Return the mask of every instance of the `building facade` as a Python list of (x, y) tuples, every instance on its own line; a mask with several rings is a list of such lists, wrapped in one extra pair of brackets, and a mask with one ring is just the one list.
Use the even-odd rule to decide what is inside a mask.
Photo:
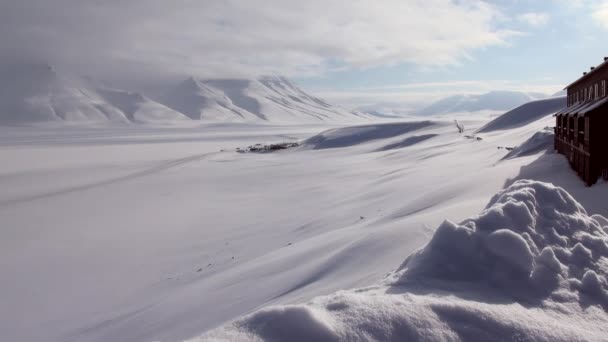
[(556, 114), (555, 141), (555, 149), (560, 153), (566, 156), (574, 169), (588, 186), (595, 184), (600, 176), (608, 179), (608, 58), (605, 58), (603, 63), (587, 72), (580, 78), (567, 87), (567, 107)]

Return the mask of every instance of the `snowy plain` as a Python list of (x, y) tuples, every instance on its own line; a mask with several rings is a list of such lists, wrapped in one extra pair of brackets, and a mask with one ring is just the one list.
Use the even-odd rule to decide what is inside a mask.
[[(490, 334), (505, 334), (505, 340), (599, 340), (608, 335), (601, 294), (605, 289), (606, 264), (594, 265), (595, 278), (575, 270), (582, 286), (597, 292), (587, 306), (570, 301), (526, 308), (512, 291), (497, 292), (492, 288), (480, 289), (478, 299), (466, 297), (479, 282), (467, 279), (442, 287), (433, 282), (424, 293), (409, 288), (396, 296), (384, 296), (408, 271), (427, 285), (425, 273), (412, 271), (403, 261), (437, 238), (435, 229), (460, 231), (443, 221), (460, 222), (481, 213), (493, 196), (512, 184), (518, 190), (517, 178), (545, 180), (565, 189), (592, 214), (608, 215), (604, 181), (586, 189), (562, 157), (550, 153), (546, 140), (525, 142), (554, 123), (550, 113), (531, 122), (525, 112), (508, 120), (508, 125), (476, 133), (490, 118), (457, 119), (466, 126), (465, 134), (459, 134), (451, 118), (426, 117), (418, 121), (372, 122), (357, 126), (244, 124), (176, 124), (170, 127), (138, 125), (0, 127), (0, 221), (3, 233), (0, 248), (0, 300), (6, 309), (0, 311), (1, 340), (18, 341), (155, 341), (260, 339), (285, 340), (285, 328), (303, 333), (289, 335), (290, 340), (391, 340), (470, 340), (471, 331), (444, 328), (458, 319), (439, 318), (432, 311), (439, 305), (450, 318), (461, 317), (466, 327), (492, 316), (496, 324), (486, 326)], [(300, 147), (274, 153), (239, 153), (235, 150), (255, 143), (302, 141)], [(402, 329), (403, 334), (386, 335), (391, 329), (373, 331), (380, 316), (393, 323), (396, 316), (415, 323)], [(584, 218), (585, 213), (568, 200), (571, 217), (579, 217), (599, 234), (601, 218)], [(547, 186), (534, 183), (528, 186), (542, 192)], [(432, 244), (415, 255), (432, 254)], [(417, 265), (434, 258), (414, 257)], [(543, 250), (541, 260), (555, 260)]]

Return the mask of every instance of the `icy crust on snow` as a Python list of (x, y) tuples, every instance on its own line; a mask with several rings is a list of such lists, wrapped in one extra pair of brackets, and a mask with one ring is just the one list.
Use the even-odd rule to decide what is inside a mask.
[(447, 221), (440, 225), (428, 245), (410, 257), (379, 286), (364, 289), (345, 291), (313, 299), (309, 304), (272, 307), (261, 310), (222, 328), (217, 329), (193, 341), (251, 340), (256, 341), (574, 341), (603, 341), (608, 337), (608, 283), (608, 219), (597, 215), (589, 216), (583, 207), (564, 190), (547, 183), (523, 180), (516, 182), (493, 197), (481, 214), (457, 224)]

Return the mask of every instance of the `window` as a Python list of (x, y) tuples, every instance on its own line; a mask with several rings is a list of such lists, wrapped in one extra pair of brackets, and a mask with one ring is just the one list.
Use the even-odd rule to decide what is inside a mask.
[(594, 86), (594, 97), (595, 99), (599, 98), (599, 85), (597, 82)]
[(607, 95), (606, 82), (606, 80), (602, 80), (601, 83), (601, 96), (604, 97)]
[(586, 100), (587, 100), (588, 96), (587, 92), (587, 88), (586, 87), (583, 91), (583, 99)]

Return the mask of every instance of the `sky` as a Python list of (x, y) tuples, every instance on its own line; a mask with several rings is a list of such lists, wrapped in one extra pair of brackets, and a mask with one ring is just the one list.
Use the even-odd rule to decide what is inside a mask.
[(17, 62), (49, 63), (61, 70), (75, 74), (95, 77), (126, 87), (145, 89), (170, 84), (190, 75), (203, 78), (236, 78), (272, 74), (287, 75), (306, 89), (331, 101), (350, 107), (382, 103), (408, 107), (458, 93), (481, 93), (493, 90), (509, 90), (555, 93), (608, 55), (604, 38), (608, 32), (608, 0), (355, 0), (347, 1), (313, 0), (301, 1), (277, 0), (0, 0), (0, 63), (7, 65)]

